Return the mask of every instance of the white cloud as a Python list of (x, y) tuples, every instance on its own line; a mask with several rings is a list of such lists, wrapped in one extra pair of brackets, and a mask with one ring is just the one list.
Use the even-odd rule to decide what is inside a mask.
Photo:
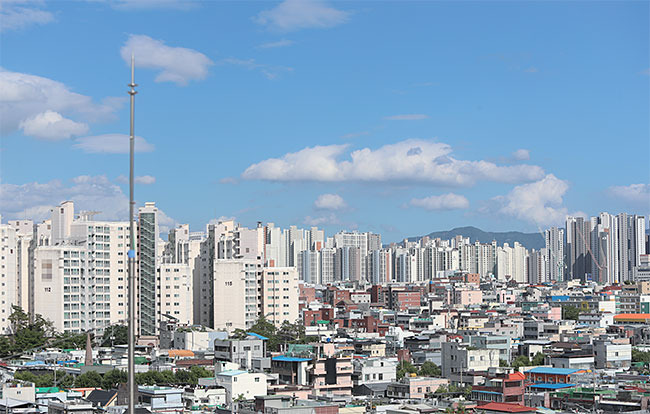
[[(75, 204), (75, 211), (89, 210), (102, 212), (96, 217), (100, 219), (113, 220), (128, 220), (129, 204), (128, 196), (123, 192), (120, 186), (111, 182), (105, 175), (95, 176), (82, 175), (72, 178), (68, 183), (57, 179), (46, 183), (33, 182), (19, 185), (0, 183), (0, 193), (4, 199), (0, 205), (0, 214), (7, 219), (31, 219), (37, 221), (48, 219), (52, 208), (66, 200), (72, 200)], [(159, 208), (159, 226), (161, 233), (165, 233), (176, 225), (177, 221), (171, 218)]]
[(541, 226), (562, 224), (567, 216), (568, 212), (567, 208), (563, 206), (563, 198), (569, 187), (567, 182), (556, 177), (552, 174), (548, 174), (541, 180), (534, 182), (517, 186), (506, 195), (497, 197), (492, 200), (500, 204), (499, 212), (516, 218), (534, 223)]
[(135, 183), (145, 185), (150, 185), (155, 183), (157, 179), (153, 176), (147, 175), (143, 175), (145, 176), (138, 176), (134, 178)]
[(402, 115), (398, 115), (388, 116), (383, 119), (388, 120), (409, 121), (415, 120), (419, 120), (428, 119), (429, 117), (428, 115), (424, 114), (400, 114)]
[[(73, 147), (82, 150), (87, 153), (100, 153), (123, 154), (129, 153), (130, 149), (129, 136), (124, 134), (106, 134), (102, 135), (82, 137), (75, 140)], [(154, 150), (154, 145), (149, 143), (143, 138), (139, 136), (135, 136), (135, 152), (150, 152)]]
[(219, 183), (224, 184), (237, 184), (239, 180), (237, 178), (233, 177), (224, 177), (219, 180)]
[(350, 139), (357, 138), (363, 136), (369, 135), (369, 131), (360, 131), (362, 132), (350, 133), (346, 134), (341, 136), (342, 139)]
[(630, 203), (639, 204), (646, 207), (650, 207), (650, 184), (633, 184), (626, 186), (611, 186), (607, 191), (610, 196), (617, 198)]
[(25, 218), (37, 220), (42, 220), (48, 218), (50, 209), (66, 200), (75, 201), (75, 210), (93, 210), (102, 211), (102, 217), (109, 220), (128, 219), (128, 198), (119, 186), (110, 182), (105, 176), (79, 176), (72, 179), (69, 184), (59, 180), (55, 180), (45, 183), (34, 182), (20, 185), (8, 184), (0, 184), (0, 191), (3, 195), (2, 214), (8, 218)]
[(524, 72), (529, 73), (538, 73), (539, 71), (539, 69), (537, 67), (531, 66), (524, 70)]
[(20, 30), (32, 25), (40, 25), (52, 22), (55, 19), (53, 14), (37, 7), (45, 3), (41, 1), (27, 1), (4, 0), (0, 2), (0, 31), (4, 32), (12, 30)]
[(263, 49), (277, 48), (290, 46), (294, 44), (295, 42), (291, 40), (285, 39), (281, 39), (281, 40), (273, 42), (269, 42), (261, 44), (256, 47)]
[(530, 154), (529, 150), (525, 149), (518, 149), (512, 153), (512, 159), (518, 161), (530, 160)]
[(469, 202), (467, 198), (461, 195), (450, 193), (439, 195), (440, 196), (431, 196), (424, 198), (413, 198), (410, 202), (410, 206), (422, 208), (428, 210), (446, 210), (465, 209), (469, 207)]
[(314, 217), (310, 216), (306, 216), (303, 221), (304, 224), (311, 226), (335, 225), (340, 224), (340, 222), (338, 218), (333, 212), (327, 215)]
[[(155, 183), (157, 179), (153, 176), (147, 175), (143, 175), (145, 176), (138, 176), (134, 177), (134, 180), (136, 184), (146, 185), (150, 185)], [(128, 177), (124, 176), (125, 175), (121, 175), (116, 178), (117, 183), (118, 182), (124, 184), (128, 183), (129, 181)]]
[(285, 0), (274, 8), (260, 12), (254, 19), (255, 22), (273, 29), (283, 31), (290, 31), (308, 28), (329, 28), (347, 22), (349, 18), (349, 13), (345, 11), (340, 10), (330, 7), (325, 1), (319, 0)]
[(75, 122), (65, 118), (57, 112), (49, 110), (22, 121), (19, 125), (25, 135), (47, 140), (61, 140), (68, 139), (72, 137), (87, 133), (89, 128), (87, 124)]
[(245, 69), (258, 71), (264, 75), (268, 79), (272, 80), (276, 79), (283, 73), (292, 72), (293, 68), (289, 67), (281, 66), (270, 65), (256, 62), (256, 59), (245, 59), (231, 58), (227, 58), (220, 61), (220, 63), (243, 67)]
[(314, 205), (317, 209), (332, 210), (339, 210), (347, 207), (347, 205), (342, 197), (336, 194), (322, 194), (315, 200)]
[(19, 129), (21, 123), (49, 111), (55, 112), (68, 119), (72, 115), (91, 122), (99, 121), (113, 118), (115, 113), (122, 105), (126, 98), (106, 98), (100, 103), (95, 103), (91, 97), (72, 92), (67, 86), (62, 83), (43, 77), (0, 69), (0, 115), (2, 119), (0, 123), (0, 131), (4, 134), (9, 134)]
[(484, 160), (478, 161), (457, 160), (451, 156), (452, 148), (444, 143), (427, 140), (411, 139), (392, 144), (385, 145), (377, 149), (364, 148), (352, 151), (347, 159), (341, 160), (348, 145), (334, 145), (309, 147), (294, 153), (286, 154), (280, 158), (271, 158), (249, 166), (242, 174), (242, 178), (252, 180), (285, 181), (315, 181), (328, 182), (351, 181), (374, 182), (416, 182), (450, 186), (469, 186), (478, 181), (488, 181), (514, 183), (534, 181), (543, 177), (544, 173), (542, 167), (531, 165), (522, 165), (502, 166)]
[(189, 81), (205, 79), (208, 73), (208, 69), (213, 63), (207, 56), (195, 50), (181, 47), (173, 47), (165, 45), (162, 41), (154, 39), (145, 35), (131, 35), (120, 50), (122, 59), (130, 65), (131, 61), (131, 55), (134, 54), (136, 68), (140, 67), (161, 70), (154, 80), (158, 82), (173, 82), (179, 85), (187, 85)]

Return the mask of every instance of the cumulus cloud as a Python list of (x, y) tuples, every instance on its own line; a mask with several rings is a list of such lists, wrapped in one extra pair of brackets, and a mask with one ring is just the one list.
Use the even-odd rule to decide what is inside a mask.
[(633, 184), (626, 186), (613, 186), (608, 188), (607, 193), (613, 197), (634, 204), (638, 204), (643, 206), (650, 207), (650, 184)]
[(19, 126), (22, 129), (24, 134), (37, 138), (48, 140), (62, 140), (71, 138), (73, 136), (77, 136), (88, 132), (88, 125), (84, 123), (79, 123), (65, 118), (57, 112), (49, 110), (22, 121)]
[[(149, 185), (153, 184), (156, 182), (156, 178), (153, 176), (149, 175), (146, 175), (142, 176), (138, 176), (134, 177), (135, 184)], [(120, 183), (125, 184), (129, 182), (129, 178), (123, 175), (121, 175), (117, 177), (116, 181)]]
[[(80, 127), (69, 123), (81, 124), (68, 118), (72, 116), (77, 117), (89, 122), (93, 122), (111, 119), (126, 100), (126, 98), (106, 98), (100, 103), (95, 103), (91, 97), (72, 92), (65, 84), (43, 77), (0, 69), (0, 115), (2, 119), (0, 123), (0, 131), (3, 135), (11, 133), (19, 129), (25, 121), (28, 125), (30, 119), (42, 120), (52, 119), (53, 115), (43, 115), (50, 112), (58, 114), (62, 119), (56, 123), (58, 128), (69, 131), (71, 126), (74, 132), (79, 132)], [(36, 130), (43, 131), (37, 127)]]
[[(87, 153), (99, 153), (122, 154), (127, 154), (130, 150), (129, 135), (123, 134), (105, 134), (101, 135), (82, 137), (75, 140), (73, 147), (81, 150)], [(135, 136), (135, 152), (150, 152), (154, 150), (154, 145), (149, 143), (143, 137)]]
[(388, 120), (406, 121), (421, 120), (429, 118), (429, 116), (425, 114), (400, 114), (402, 115), (398, 115), (388, 116), (383, 119)]
[(529, 150), (525, 149), (518, 149), (512, 153), (512, 159), (518, 161), (522, 161), (529, 160), (530, 158), (530, 154)]
[(53, 180), (46, 183), (31, 182), (26, 184), (18, 185), (4, 183), (0, 185), (3, 200), (2, 205), (2, 214), (8, 218), (30, 218), (38, 221), (48, 218), (50, 209), (66, 200), (74, 200), (76, 210), (93, 210), (102, 211), (102, 217), (109, 220), (128, 219), (128, 198), (119, 186), (113, 183), (105, 176), (88, 176), (84, 175), (73, 178), (69, 183), (58, 180)]
[(295, 42), (291, 40), (286, 39), (282, 39), (282, 40), (271, 42), (269, 42), (258, 45), (258, 48), (264, 49), (277, 48), (290, 46), (294, 44)]
[(450, 193), (439, 195), (440, 196), (431, 196), (424, 198), (414, 198), (409, 202), (410, 206), (423, 208), (427, 210), (446, 210), (465, 209), (469, 207), (469, 202), (467, 198), (461, 195)]
[(250, 70), (257, 71), (264, 75), (268, 79), (273, 80), (278, 78), (283, 73), (293, 72), (293, 68), (284, 66), (279, 66), (259, 63), (254, 59), (227, 58), (220, 61), (221, 64), (225, 64), (237, 66)]
[(205, 79), (208, 73), (208, 69), (213, 63), (207, 56), (195, 50), (181, 47), (173, 47), (165, 45), (163, 41), (157, 40), (145, 35), (135, 35), (131, 34), (120, 50), (122, 59), (130, 65), (132, 53), (135, 55), (136, 67), (140, 67), (161, 70), (154, 80), (158, 82), (173, 82), (179, 85), (187, 85), (190, 81)]
[[(49, 218), (51, 209), (65, 200), (72, 200), (75, 204), (75, 211), (89, 210), (102, 212), (96, 217), (100, 219), (111, 220), (128, 220), (129, 204), (128, 196), (124, 194), (120, 186), (112, 182), (104, 175), (94, 176), (83, 175), (72, 178), (68, 183), (61, 180), (53, 180), (46, 183), (33, 182), (19, 185), (4, 183), (0, 185), (0, 194), (2, 194), (2, 202), (0, 206), (0, 214), (8, 219), (29, 219), (40, 221)], [(165, 233), (178, 223), (159, 209), (159, 226), (161, 233)]]
[(327, 2), (320, 0), (285, 0), (274, 8), (260, 12), (253, 20), (257, 23), (268, 27), (272, 29), (283, 31), (291, 31), (309, 28), (327, 28), (339, 25), (348, 21), (349, 17), (349, 13), (329, 6)]
[(534, 223), (540, 226), (547, 225), (554, 225), (563, 223), (568, 214), (567, 208), (563, 206), (563, 198), (569, 187), (567, 182), (556, 177), (552, 174), (548, 174), (542, 179), (538, 181), (514, 187), (507, 195), (496, 197), (493, 201), (500, 205), (497, 211), (503, 214)]
[(304, 224), (310, 226), (335, 225), (340, 224), (339, 218), (333, 213), (325, 215), (312, 217), (313, 216), (306, 216), (303, 221)]
[(33, 25), (40, 25), (49, 23), (55, 20), (54, 15), (48, 11), (39, 8), (45, 3), (42, 1), (35, 1), (23, 0), (19, 1), (13, 0), (3, 0), (0, 4), (0, 31), (4, 32), (14, 30), (18, 30), (26, 28)]
[(280, 158), (271, 158), (249, 166), (242, 174), (242, 178), (250, 180), (285, 181), (308, 181), (331, 182), (350, 181), (373, 182), (416, 182), (450, 186), (469, 186), (479, 181), (488, 181), (512, 183), (528, 182), (541, 179), (544, 175), (542, 167), (531, 165), (519, 165), (503, 166), (483, 160), (477, 161), (460, 160), (451, 156), (452, 148), (444, 143), (427, 140), (411, 139), (392, 144), (385, 145), (377, 149), (364, 148), (350, 152), (349, 157), (341, 160), (348, 147), (347, 145), (335, 145), (308, 147), (296, 152), (286, 154)]
[(316, 199), (314, 203), (314, 207), (318, 209), (331, 210), (339, 210), (347, 207), (347, 205), (342, 197), (336, 194), (322, 194)]

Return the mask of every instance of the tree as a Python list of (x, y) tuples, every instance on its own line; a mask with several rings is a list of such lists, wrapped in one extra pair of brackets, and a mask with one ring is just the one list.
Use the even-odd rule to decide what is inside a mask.
[(102, 375), (95, 371), (89, 371), (85, 373), (78, 376), (75, 380), (75, 387), (94, 388), (98, 388), (102, 387)]
[(398, 365), (397, 374), (397, 379), (400, 379), (404, 377), (408, 374), (417, 373), (417, 369), (409, 362), (407, 361), (403, 361)]
[(534, 366), (543, 365), (545, 362), (545, 356), (543, 353), (539, 352), (537, 352), (534, 356), (532, 360), (530, 365)]
[(422, 365), (419, 371), (419, 375), (421, 376), (430, 377), (439, 377), (442, 375), (441, 370), (436, 364), (431, 361), (425, 361)]
[(12, 314), (8, 317), (11, 334), (0, 342), (0, 356), (5, 357), (39, 348), (46, 345), (55, 332), (51, 321), (45, 319), (39, 314), (35, 314), (33, 322), (30, 322), (30, 317), (18, 306), (13, 305), (12, 308)]
[(578, 308), (574, 306), (568, 305), (564, 305), (566, 306), (562, 306), (562, 319), (567, 320), (578, 320), (579, 316), (580, 313)]
[(499, 367), (509, 367), (509, 365), (507, 361), (502, 359), (500, 359), (499, 363)]
[(520, 355), (513, 361), (512, 366), (513, 367), (517, 369), (523, 366), (530, 366), (531, 364), (529, 358), (524, 355)]
[(107, 372), (103, 375), (102, 384), (102, 389), (108, 390), (118, 388), (119, 384), (126, 383), (128, 380), (128, 376), (126, 371), (121, 370), (117, 369), (112, 370)]
[(106, 347), (116, 345), (123, 345), (128, 343), (128, 326), (124, 325), (113, 325), (109, 328), (105, 328), (104, 333), (102, 339), (101, 346)]
[[(87, 334), (83, 333), (77, 334), (66, 332), (67, 333), (60, 334), (56, 342), (57, 346), (63, 349), (81, 349), (85, 348), (86, 344)], [(92, 333), (91, 336), (92, 339)]]
[(650, 351), (646, 352), (637, 350), (639, 349), (632, 349), (632, 362), (641, 362), (650, 363)]

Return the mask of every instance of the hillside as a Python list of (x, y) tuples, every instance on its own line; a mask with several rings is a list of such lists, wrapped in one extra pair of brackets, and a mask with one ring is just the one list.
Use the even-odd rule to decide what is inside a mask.
[[(529, 249), (539, 249), (544, 247), (545, 243), (542, 235), (538, 233), (524, 233), (515, 231), (505, 232), (486, 232), (475, 227), (467, 226), (469, 227), (461, 227), (446, 231), (432, 232), (426, 236), (432, 238), (451, 239), (458, 235), (470, 238), (471, 242), (478, 241), (482, 243), (489, 243), (496, 239), (498, 245), (503, 245), (503, 243), (508, 243), (512, 246), (514, 242), (518, 242), (522, 245)], [(409, 238), (409, 240), (419, 240), (422, 236)]]

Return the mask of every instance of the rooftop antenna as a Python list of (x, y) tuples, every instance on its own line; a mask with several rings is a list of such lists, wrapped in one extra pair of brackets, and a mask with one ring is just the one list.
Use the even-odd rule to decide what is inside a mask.
[(131, 83), (127, 86), (131, 87), (128, 93), (130, 97), (130, 163), (129, 184), (130, 188), (129, 192), (130, 246), (128, 253), (128, 264), (129, 270), (128, 285), (128, 293), (129, 297), (128, 304), (128, 414), (135, 414), (136, 383), (135, 378), (135, 338), (136, 334), (135, 323), (135, 297), (136, 299), (135, 291), (136, 287), (135, 278), (135, 252), (136, 246), (135, 242), (134, 215), (134, 147), (135, 143), (134, 128), (134, 100), (136, 93), (135, 88), (137, 85), (134, 80), (134, 56), (132, 53), (131, 60)]

